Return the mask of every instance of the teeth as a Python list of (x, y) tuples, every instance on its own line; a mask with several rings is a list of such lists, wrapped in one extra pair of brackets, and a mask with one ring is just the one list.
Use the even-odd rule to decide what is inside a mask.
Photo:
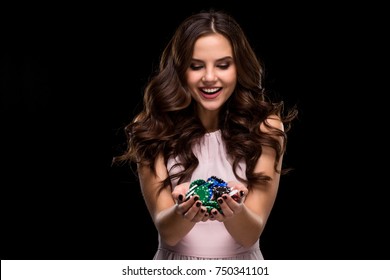
[(214, 93), (218, 91), (220, 89), (216, 88), (218, 89), (203, 89), (204, 92), (210, 93)]

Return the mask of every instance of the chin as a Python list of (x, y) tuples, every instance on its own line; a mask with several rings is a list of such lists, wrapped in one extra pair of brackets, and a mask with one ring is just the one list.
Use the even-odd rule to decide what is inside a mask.
[(202, 106), (205, 111), (211, 111), (209, 112), (219, 111), (221, 109), (222, 105), (220, 106)]

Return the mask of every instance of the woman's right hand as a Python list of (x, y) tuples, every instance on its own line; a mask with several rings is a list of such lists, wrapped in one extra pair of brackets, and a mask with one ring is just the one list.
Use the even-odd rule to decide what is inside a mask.
[(177, 214), (190, 221), (193, 222), (207, 221), (209, 219), (209, 215), (205, 206), (203, 206), (201, 201), (199, 200), (199, 196), (197, 195), (192, 196), (186, 199), (186, 194), (189, 188), (190, 183), (186, 182), (176, 186), (173, 191), (172, 195), (176, 202), (175, 211)]

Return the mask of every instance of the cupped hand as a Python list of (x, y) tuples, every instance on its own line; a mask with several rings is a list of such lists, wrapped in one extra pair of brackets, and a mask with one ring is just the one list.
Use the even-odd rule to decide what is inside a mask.
[(231, 190), (231, 194), (235, 195), (224, 194), (216, 200), (217, 201), (221, 209), (219, 212), (217, 209), (212, 209), (210, 213), (210, 220), (216, 220), (222, 222), (236, 215), (242, 211), (244, 201), (247, 194), (248, 190), (243, 184), (236, 181), (229, 181), (228, 186)]
[(173, 191), (172, 195), (176, 202), (176, 206), (175, 212), (179, 215), (183, 217), (183, 218), (192, 222), (198, 222), (203, 221), (203, 222), (208, 220), (210, 215), (208, 213), (206, 207), (201, 204), (203, 203), (199, 200), (199, 196), (197, 195), (192, 196), (186, 199), (186, 194), (189, 188), (190, 183), (186, 182), (176, 186)]

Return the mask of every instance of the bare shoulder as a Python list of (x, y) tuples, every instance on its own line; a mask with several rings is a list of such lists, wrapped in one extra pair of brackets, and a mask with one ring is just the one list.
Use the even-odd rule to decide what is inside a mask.
[(275, 129), (279, 130), (284, 131), (284, 126), (282, 121), (280, 117), (276, 115), (270, 115), (265, 121), (260, 124), (260, 129), (261, 131), (266, 133), (271, 131), (271, 130)]

